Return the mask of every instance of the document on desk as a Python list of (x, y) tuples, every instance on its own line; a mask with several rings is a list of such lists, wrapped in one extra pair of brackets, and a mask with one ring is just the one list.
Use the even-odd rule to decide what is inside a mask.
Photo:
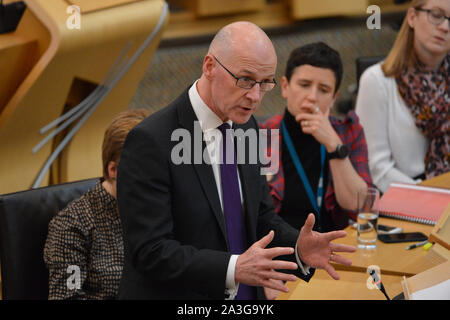
[(410, 294), (410, 300), (450, 300), (450, 279), (443, 282), (437, 284), (428, 288), (420, 290)]

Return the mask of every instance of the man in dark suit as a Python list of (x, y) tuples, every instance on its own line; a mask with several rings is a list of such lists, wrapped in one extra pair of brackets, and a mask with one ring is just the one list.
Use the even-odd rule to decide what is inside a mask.
[[(228, 156), (235, 157), (231, 129), (257, 130), (258, 126), (252, 115), (266, 92), (275, 86), (276, 54), (271, 42), (265, 33), (255, 25), (247, 22), (237, 22), (224, 27), (214, 38), (204, 59), (202, 76), (170, 105), (146, 119), (128, 135), (120, 162), (118, 176), (118, 203), (124, 231), (125, 263), (119, 295), (121, 299), (222, 299), (226, 298), (247, 299), (265, 298), (262, 287), (288, 292), (284, 281), (294, 281), (299, 277), (308, 281), (312, 275), (315, 267), (323, 268), (335, 279), (339, 278), (329, 261), (350, 265), (350, 261), (333, 253), (341, 251), (351, 252), (356, 248), (329, 243), (334, 239), (345, 236), (344, 230), (323, 234), (312, 231), (315, 215), (310, 215), (300, 233), (275, 214), (265, 177), (260, 172), (261, 164), (228, 162)], [(226, 163), (208, 162), (220, 150)], [(218, 139), (210, 138), (218, 127), (222, 135)], [(196, 145), (196, 132), (200, 132), (201, 148)], [(218, 141), (222, 149), (214, 149)], [(190, 138), (180, 139), (186, 133)], [(189, 161), (179, 162), (180, 157)]]

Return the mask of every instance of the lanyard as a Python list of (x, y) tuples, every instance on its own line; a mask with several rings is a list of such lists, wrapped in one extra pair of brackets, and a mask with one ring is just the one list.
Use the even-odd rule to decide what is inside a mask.
[(321, 172), (318, 185), (317, 192), (317, 196), (315, 196), (313, 192), (310, 184), (303, 167), (296, 152), (290, 136), (285, 126), (284, 121), (281, 122), (283, 138), (286, 144), (297, 171), (302, 181), (310, 201), (319, 216), (322, 203), (323, 191), (323, 178), (325, 158), (325, 148), (322, 144), (320, 147), (321, 157)]

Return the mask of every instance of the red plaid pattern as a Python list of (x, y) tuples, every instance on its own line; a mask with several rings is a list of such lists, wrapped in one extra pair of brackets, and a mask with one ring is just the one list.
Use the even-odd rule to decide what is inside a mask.
[[(368, 154), (366, 141), (363, 129), (359, 122), (358, 116), (351, 110), (343, 120), (339, 119), (333, 116), (329, 117), (331, 123), (336, 132), (339, 136), (343, 143), (349, 147), (350, 151), (349, 157), (352, 164), (356, 171), (369, 186), (373, 186), (368, 164)], [(280, 212), (284, 194), (285, 181), (281, 158), (282, 155), (280, 154), (279, 169), (278, 173), (271, 177), (268, 182), (270, 189), (270, 193), (274, 203), (276, 213)], [(345, 210), (338, 205), (335, 195), (331, 172), (328, 173), (328, 183), (325, 194), (324, 203), (326, 210), (331, 213), (332, 217), (345, 214), (356, 221), (357, 212)], [(280, 139), (279, 143), (280, 153), (282, 143), (281, 122), (284, 115), (276, 115), (259, 126), (263, 129), (279, 129), (279, 135)], [(268, 149), (265, 154), (270, 157), (271, 153), (270, 139), (268, 139)]]

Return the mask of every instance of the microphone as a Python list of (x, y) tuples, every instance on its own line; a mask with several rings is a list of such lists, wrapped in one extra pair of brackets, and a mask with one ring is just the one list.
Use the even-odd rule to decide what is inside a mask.
[(377, 287), (385, 296), (387, 300), (391, 300), (387, 294), (383, 284), (377, 274), (375, 270), (371, 268), (370, 267), (367, 271), (374, 281), (374, 282)]

